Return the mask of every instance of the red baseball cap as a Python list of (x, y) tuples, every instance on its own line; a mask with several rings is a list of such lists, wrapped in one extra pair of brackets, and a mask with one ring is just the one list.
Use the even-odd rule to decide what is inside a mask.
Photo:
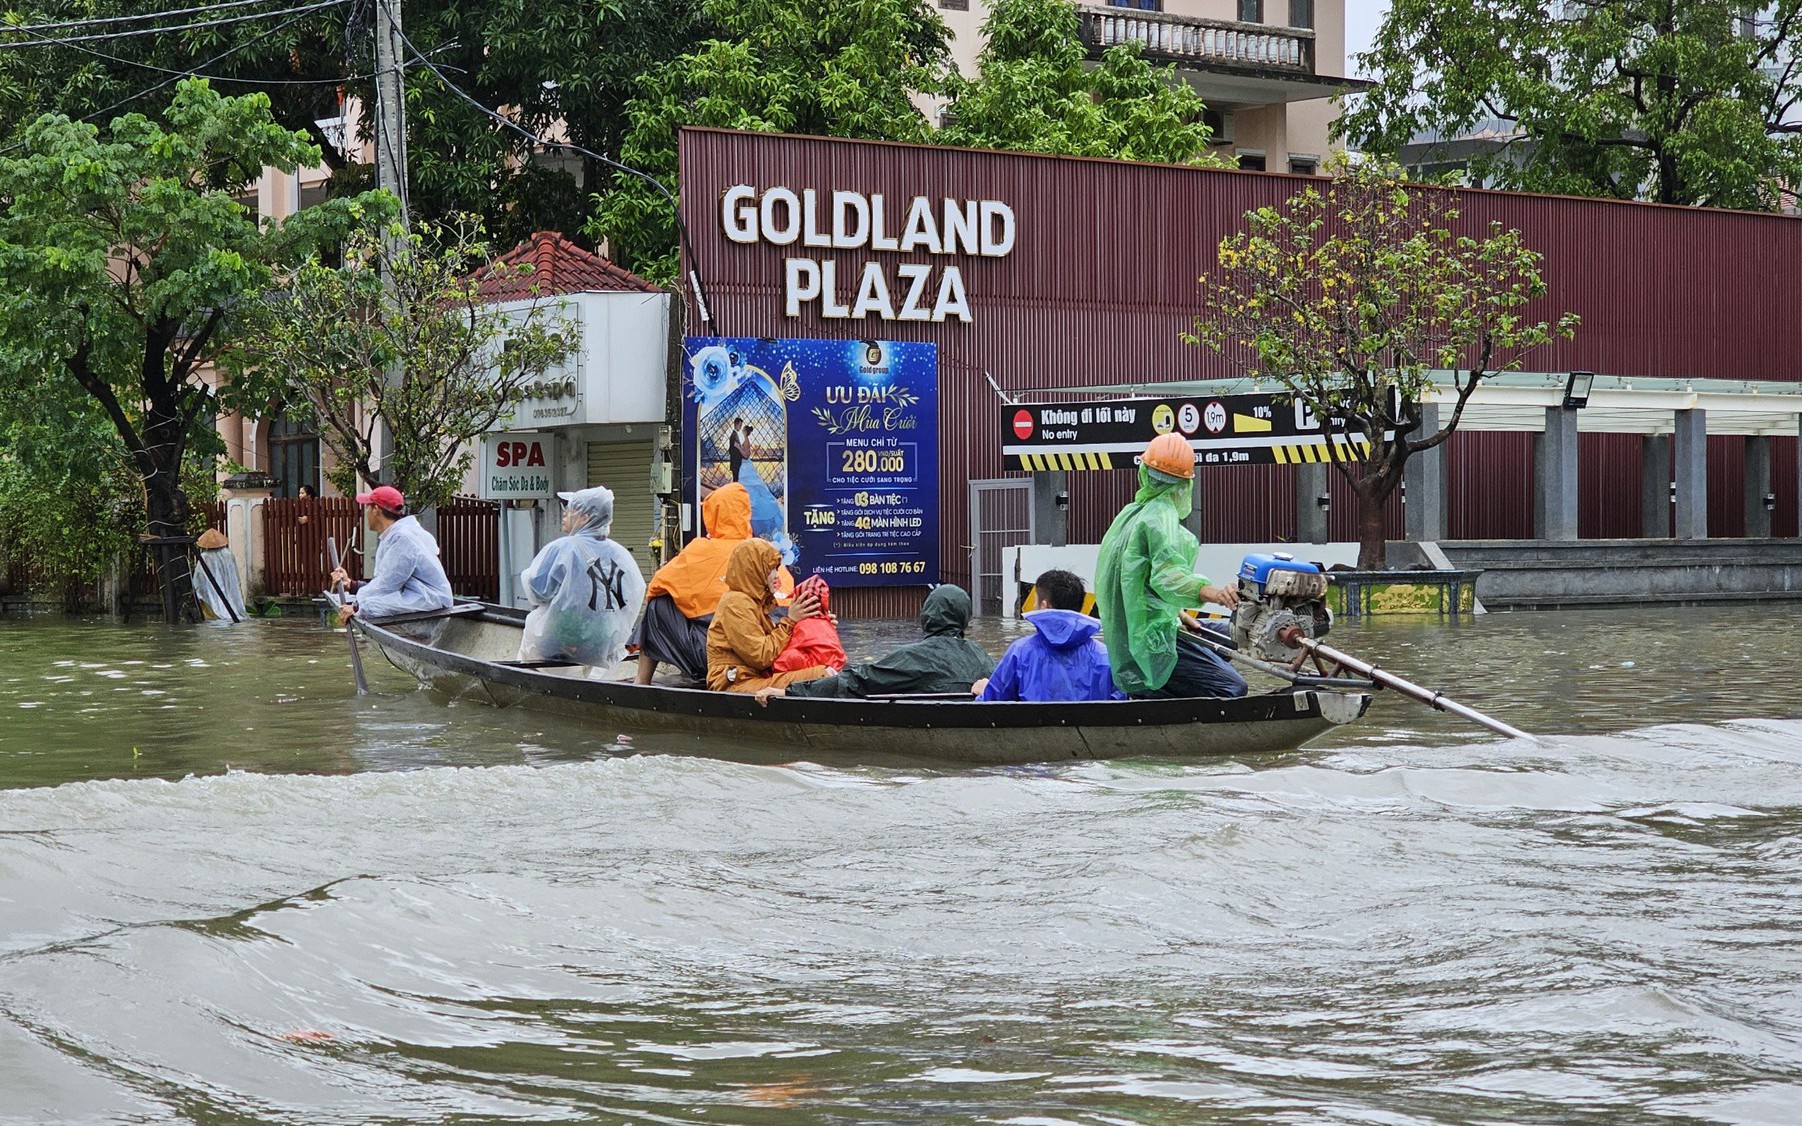
[(386, 512), (401, 512), (405, 510), (405, 498), (399, 490), (391, 486), (378, 486), (367, 493), (358, 494), (355, 499), (358, 504), (373, 505)]

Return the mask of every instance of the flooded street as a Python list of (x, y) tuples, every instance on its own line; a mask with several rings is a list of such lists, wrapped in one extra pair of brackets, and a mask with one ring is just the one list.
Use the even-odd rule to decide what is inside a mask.
[[(655, 753), (654, 739), (423, 692), (367, 649), (372, 695), (352, 694), (343, 640), (302, 619), (181, 630), (50, 620), (0, 622), (0, 1123), (179, 1122), (1139, 1123), (1798, 1122), (1802, 1095), (1802, 606), (1491, 615), (1453, 627), (1394, 619), (1336, 629), (1334, 643), (1547, 738), (1511, 743), (1386, 693), (1363, 721), (1295, 754), (1180, 764), (1148, 760), (980, 770), (871, 768), (840, 760), (769, 767)], [(1013, 633), (990, 625), (979, 639), (997, 652)]]

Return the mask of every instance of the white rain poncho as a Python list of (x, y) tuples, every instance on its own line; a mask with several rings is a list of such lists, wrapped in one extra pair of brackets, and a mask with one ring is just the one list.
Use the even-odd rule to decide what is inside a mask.
[(534, 607), (528, 615), (517, 659), (524, 661), (566, 660), (589, 666), (610, 666), (620, 659), (644, 600), (646, 582), (631, 553), (608, 536), (613, 514), (613, 493), (602, 486), (559, 495), (582, 523), (540, 551), (521, 576), (528, 597)]
[(247, 617), (236, 560), (227, 546), (200, 551), (200, 559), (205, 568), (196, 567), (193, 579), (198, 598), (213, 619), (226, 622), (240, 621)]
[(393, 524), (379, 536), (376, 552), (374, 577), (357, 587), (352, 597), (360, 613), (372, 619), (408, 613), (446, 609), (454, 605), (454, 596), (440, 559), (437, 540), (410, 514)]

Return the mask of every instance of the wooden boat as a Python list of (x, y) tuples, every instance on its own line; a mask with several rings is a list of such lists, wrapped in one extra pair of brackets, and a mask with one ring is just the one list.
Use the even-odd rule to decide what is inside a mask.
[(548, 708), (588, 718), (605, 731), (645, 736), (640, 749), (682, 751), (751, 761), (791, 761), (798, 757), (867, 763), (924, 759), (973, 765), (1157, 756), (1195, 758), (1291, 750), (1363, 714), (1371, 699), (1365, 692), (1291, 688), (1242, 698), (1066, 703), (977, 703), (962, 697), (900, 697), (866, 700), (779, 698), (762, 707), (751, 696), (589, 677), (584, 667), (516, 662), (524, 611), (470, 602), (438, 615), (408, 615), (372, 623), (356, 617), (357, 629), (393, 664), (436, 690), (485, 698), (496, 705)]

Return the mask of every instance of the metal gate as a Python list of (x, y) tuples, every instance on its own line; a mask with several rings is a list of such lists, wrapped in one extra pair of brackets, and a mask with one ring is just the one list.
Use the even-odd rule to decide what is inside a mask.
[(969, 488), (971, 574), (974, 587), (972, 594), (975, 613), (980, 616), (1002, 614), (1013, 590), (1013, 577), (1003, 573), (1004, 552), (1007, 548), (1034, 542), (1032, 481), (1029, 477), (970, 481)]

